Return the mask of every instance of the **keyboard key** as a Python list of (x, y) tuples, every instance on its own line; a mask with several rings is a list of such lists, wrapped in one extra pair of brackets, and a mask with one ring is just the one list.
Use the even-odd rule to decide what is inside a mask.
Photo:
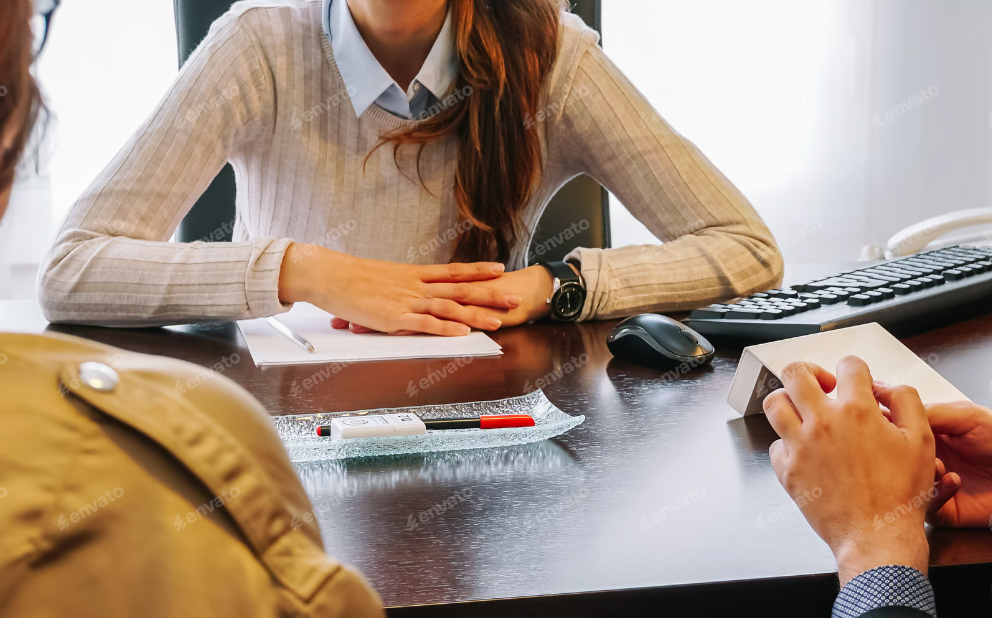
[(745, 308), (732, 308), (724, 317), (724, 319), (759, 319), (762, 313), (762, 310)]
[(807, 305), (808, 309), (815, 309), (821, 306), (821, 298), (807, 298), (802, 301)]
[(940, 274), (934, 274), (927, 277), (932, 280), (936, 285), (942, 285), (946, 282), (944, 277)]
[(890, 299), (895, 297), (895, 291), (889, 288), (880, 288), (874, 291), (881, 294), (883, 300)]
[(848, 304), (852, 306), (864, 306), (869, 305), (872, 301), (870, 297), (866, 295), (862, 294), (856, 294), (851, 296), (848, 300)]
[(965, 274), (957, 269), (951, 269), (943, 272), (942, 274), (946, 280), (951, 281), (957, 281), (965, 278)]
[(897, 261), (886, 263), (878, 268), (891, 268), (909, 270), (914, 270), (925, 264), (912, 260), (897, 260)]
[(983, 261), (978, 261), (969, 265), (970, 268), (977, 269), (979, 273), (984, 273), (988, 271), (992, 266), (989, 262)]
[(928, 266), (916, 263), (915, 263), (910, 267), (914, 270), (919, 272), (924, 275), (929, 274), (936, 272), (938, 269)]
[(830, 294), (822, 293), (820, 296), (821, 303), (824, 305), (832, 305), (840, 302), (844, 299), (834, 294)]
[(885, 270), (890, 276), (897, 277), (903, 280), (910, 278), (913, 278), (922, 274), (918, 271), (913, 270), (909, 269), (899, 268), (886, 268)]
[(815, 282), (817, 290), (810, 290), (813, 291), (819, 291), (819, 289), (826, 289), (830, 287), (844, 287), (857, 282), (854, 279), (846, 276), (837, 276)]
[(924, 284), (918, 281), (914, 280), (913, 281), (909, 281), (904, 284), (910, 286), (913, 291), (919, 291), (925, 289)]
[(845, 287), (843, 291), (845, 291), (852, 295), (855, 294), (859, 294), (862, 290), (861, 288), (857, 287)]
[(975, 276), (973, 275), (979, 274), (973, 267), (969, 265), (964, 265), (956, 269), (963, 273), (965, 277)]
[(836, 285), (835, 280), (825, 280), (823, 281), (819, 281), (807, 283), (800, 286), (793, 286), (802, 291), (800, 293), (812, 293), (826, 289), (831, 286)]
[(872, 300), (872, 302), (878, 302), (884, 299), (882, 293), (876, 290), (868, 291), (864, 292), (864, 295), (870, 297)]
[(934, 281), (928, 277), (922, 277), (915, 280), (921, 283), (925, 288), (929, 288), (935, 286), (935, 281)]
[(758, 292), (760, 293), (755, 293), (753, 294), (749, 297), (747, 298), (754, 299), (766, 299), (770, 297), (768, 293), (764, 293)]
[(911, 286), (904, 283), (895, 284), (890, 288), (898, 295), (905, 295), (909, 294), (915, 290)]
[(864, 278), (858, 280), (856, 285), (859, 287), (869, 289), (873, 289), (881, 287), (885, 287), (888, 282), (878, 280), (876, 279)]
[(889, 279), (891, 283), (900, 283), (918, 276), (917, 274), (911, 273), (905, 271), (887, 270), (885, 276)]
[(778, 309), (766, 309), (759, 318), (762, 320), (772, 320), (779, 319), (784, 317), (784, 313)]
[(728, 308), (722, 305), (710, 305), (710, 306), (693, 310), (690, 315), (690, 319), (722, 319), (728, 312)]
[(934, 268), (938, 270), (942, 270), (950, 266), (950, 263), (942, 260), (930, 259), (920, 262), (924, 265)]

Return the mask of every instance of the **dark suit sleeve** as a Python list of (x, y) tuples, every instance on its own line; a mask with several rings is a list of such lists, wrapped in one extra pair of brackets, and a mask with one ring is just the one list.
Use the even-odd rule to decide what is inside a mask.
[(846, 584), (836, 598), (832, 613), (832, 618), (936, 618), (934, 594), (929, 581), (922, 572), (906, 566), (890, 565), (880, 567), (863, 572)]

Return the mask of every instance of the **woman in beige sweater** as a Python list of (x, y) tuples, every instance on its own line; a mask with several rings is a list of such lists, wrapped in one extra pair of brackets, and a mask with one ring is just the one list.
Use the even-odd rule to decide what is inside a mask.
[[(337, 316), (336, 326), (396, 333), (464, 334), (472, 327), (491, 330), (547, 316), (554, 281), (547, 268), (527, 265), (527, 248), (546, 203), (567, 180), (585, 172), (607, 187), (664, 244), (608, 250), (579, 248), (566, 258), (587, 291), (578, 319), (607, 318), (645, 311), (678, 310), (773, 287), (782, 279), (782, 258), (768, 229), (741, 193), (689, 142), (671, 129), (597, 46), (597, 34), (553, 0), (253, 0), (238, 3), (213, 26), (156, 110), (70, 210), (40, 276), (41, 301), (49, 321), (128, 326), (240, 319), (278, 314), (297, 301), (309, 301)], [(238, 191), (232, 243), (168, 243), (173, 231), (219, 170), (229, 161), (235, 169)]]

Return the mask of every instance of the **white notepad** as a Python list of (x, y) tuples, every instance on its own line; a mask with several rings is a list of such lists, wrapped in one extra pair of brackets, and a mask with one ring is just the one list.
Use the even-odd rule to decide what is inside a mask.
[[(861, 325), (747, 347), (743, 352), (728, 397), (728, 403), (743, 416), (762, 413), (762, 402), (767, 395), (782, 385), (779, 379), (785, 366), (794, 361), (813, 362), (834, 374), (838, 360), (848, 355), (859, 356), (868, 366), (873, 379), (894, 384), (904, 384), (916, 387), (924, 404), (969, 399), (928, 364), (877, 323)], [(836, 390), (828, 396), (835, 397)]]
[(428, 335), (394, 336), (383, 334), (356, 334), (346, 330), (334, 330), (330, 324), (332, 315), (308, 303), (296, 303), (290, 311), (276, 317), (287, 327), (313, 344), (316, 352), (312, 353), (275, 330), (265, 319), (244, 320), (237, 322), (256, 366), (328, 363), (344, 363), (419, 358), (440, 358), (494, 356), (502, 354), (500, 345), (483, 332), (475, 331), (464, 337), (444, 337)]

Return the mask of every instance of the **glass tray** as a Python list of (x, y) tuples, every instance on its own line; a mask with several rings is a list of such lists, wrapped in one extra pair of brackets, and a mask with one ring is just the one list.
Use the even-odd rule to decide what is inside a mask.
[[(293, 463), (416, 453), (427, 453), (525, 444), (549, 439), (570, 430), (584, 421), (586, 417), (568, 415), (552, 404), (540, 389), (526, 395), (495, 401), (462, 403), (335, 413), (281, 416), (273, 417), (272, 421)], [(317, 437), (316, 430), (317, 426), (329, 424), (330, 419), (351, 416), (413, 412), (424, 420), (485, 415), (529, 414), (535, 419), (535, 427), (493, 429), (429, 430), (426, 435), (339, 440)]]

